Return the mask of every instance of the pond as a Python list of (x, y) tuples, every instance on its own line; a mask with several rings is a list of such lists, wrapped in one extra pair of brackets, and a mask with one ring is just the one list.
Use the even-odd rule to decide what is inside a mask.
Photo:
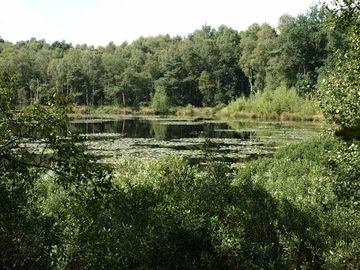
[(71, 128), (76, 130), (86, 137), (88, 149), (99, 157), (100, 162), (110, 163), (119, 156), (130, 155), (144, 157), (158, 157), (164, 155), (180, 154), (186, 157), (193, 163), (201, 163), (204, 157), (203, 147), (205, 142), (210, 142), (210, 149), (215, 158), (224, 159), (234, 163), (242, 163), (255, 158), (272, 155), (277, 148), (283, 145), (303, 140), (315, 136), (324, 130), (323, 126), (319, 123), (265, 122), (244, 121), (207, 119), (154, 118), (131, 118), (87, 119), (76, 119), (70, 122)]

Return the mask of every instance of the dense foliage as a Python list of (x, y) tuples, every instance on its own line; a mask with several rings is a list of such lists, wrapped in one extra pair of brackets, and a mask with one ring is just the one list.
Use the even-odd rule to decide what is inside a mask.
[(84, 152), (84, 148), (79, 137), (70, 133), (67, 128), (67, 101), (61, 96), (53, 96), (48, 99), (45, 107), (38, 104), (32, 104), (22, 111), (15, 110), (14, 98), (16, 94), (12, 87), (15, 82), (15, 76), (5, 76), (0, 82), (0, 196), (1, 200), (0, 211), (0, 268), (5, 269), (44, 269), (50, 267), (52, 248), (61, 238), (56, 232), (56, 218), (45, 216), (41, 208), (41, 199), (37, 183), (40, 179), (49, 185), (48, 178), (55, 177), (57, 185), (69, 189), (79, 195), (83, 192), (90, 193), (107, 187), (107, 168), (94, 164), (94, 159)]
[(144, 105), (151, 106), (154, 99), (165, 97), (158, 92), (164, 92), (169, 106), (214, 106), (218, 104), (226, 104), (239, 97), (262, 92), (265, 88), (273, 90), (284, 83), (287, 88), (295, 87), (298, 94), (303, 96), (313, 91), (316, 84), (318, 75), (322, 73), (321, 68), (332, 63), (333, 51), (344, 46), (347, 35), (323, 26), (328, 17), (328, 11), (322, 6), (312, 6), (307, 13), (292, 17), (286, 14), (280, 18), (277, 30), (266, 24), (251, 24), (246, 31), (239, 32), (223, 24), (216, 30), (207, 24), (185, 37), (156, 36), (152, 37), (141, 37), (129, 44), (116, 45), (111, 42), (105, 47), (100, 46), (96, 48), (88, 44), (79, 45), (75, 47), (65, 41), (49, 44), (44, 40), (31, 39), (13, 44), (2, 39), (0, 43), (0, 71), (18, 75), (16, 99), (17, 106), (29, 105), (31, 98), (43, 104), (48, 93), (62, 93), (75, 96), (75, 103), (79, 105), (114, 105), (136, 107)]
[(359, 63), (360, 55), (359, 51), (360, 41), (360, 23), (359, 19), (360, 5), (359, 1), (351, 0), (338, 1), (334, 1), (335, 7), (331, 12), (327, 26), (349, 34), (349, 42), (347, 46), (336, 51), (333, 65), (325, 68), (324, 74), (319, 82), (316, 98), (325, 116), (329, 122), (334, 123), (342, 128), (334, 133), (345, 140), (344, 147), (335, 153), (330, 161), (339, 164), (336, 171), (343, 172), (337, 176), (336, 184), (336, 188), (341, 197), (350, 199), (349, 205), (358, 207), (360, 202), (359, 160), (360, 154), (360, 119), (359, 115), (360, 89), (359, 79), (360, 75)]
[(334, 55), (336, 61), (333, 66), (326, 68), (323, 77), (319, 83), (319, 90), (317, 93), (319, 104), (326, 117), (332, 122), (342, 126), (349, 126), (354, 125), (359, 118), (360, 85), (359, 81), (360, 71), (359, 61), (360, 57), (359, 45), (360, 47), (360, 27), (359, 16), (360, 8), (357, 1), (344, 1), (344, 5), (338, 4), (338, 8), (333, 11), (331, 19), (328, 23), (333, 28), (349, 33), (349, 42), (347, 48), (338, 49)]
[(341, 147), (341, 141), (324, 137), (282, 149), (274, 157), (251, 162), (243, 170), (232, 174), (226, 163), (214, 161), (209, 153), (208, 162), (205, 169), (189, 165), (185, 159), (176, 156), (153, 159), (127, 157), (118, 161), (115, 168), (116, 175), (109, 183), (110, 188), (95, 188), (91, 183), (98, 185), (103, 181), (94, 180), (81, 185), (76, 181), (65, 186), (57, 181), (58, 175), (33, 174), (28, 176), (32, 180), (29, 184), (19, 176), (15, 178), (4, 175), (2, 179), (2, 198), (6, 199), (0, 220), (2, 249), (0, 263), (3, 269), (193, 269), (321, 269), (356, 269), (360, 266), (359, 255), (359, 214), (344, 204), (338, 204), (339, 198), (333, 187), (333, 175), (343, 173), (327, 162), (332, 152)]

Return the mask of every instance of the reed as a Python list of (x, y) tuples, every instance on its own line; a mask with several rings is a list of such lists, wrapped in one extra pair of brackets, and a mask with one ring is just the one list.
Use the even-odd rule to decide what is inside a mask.
[(274, 91), (264, 91), (263, 93), (247, 98), (242, 97), (230, 103), (227, 107), (221, 110), (216, 114), (221, 117), (228, 116), (236, 118), (242, 118), (261, 119), (270, 120), (293, 121), (319, 121), (322, 117), (313, 101), (301, 97), (297, 95), (295, 88), (288, 89), (284, 86), (281, 86)]

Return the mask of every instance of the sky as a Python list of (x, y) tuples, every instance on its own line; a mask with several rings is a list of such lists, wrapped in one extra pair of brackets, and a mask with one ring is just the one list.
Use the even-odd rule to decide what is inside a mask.
[[(168, 34), (173, 37), (178, 35), (184, 37), (206, 24), (216, 29), (223, 24), (239, 31), (245, 30), (253, 23), (267, 23), (276, 28), (280, 16), (286, 13), (295, 16), (305, 13), (312, 4), (317, 4), (319, 0), (210, 0), (66, 0), (0, 0), (0, 37), (13, 43), (28, 40), (34, 36), (37, 40), (44, 39), (48, 43), (64, 40), (74, 46), (84, 44), (98, 46), (106, 46), (111, 41), (118, 45), (126, 41), (130, 43), (141, 36), (145, 37)], [(330, 0), (324, 1), (330, 4)]]

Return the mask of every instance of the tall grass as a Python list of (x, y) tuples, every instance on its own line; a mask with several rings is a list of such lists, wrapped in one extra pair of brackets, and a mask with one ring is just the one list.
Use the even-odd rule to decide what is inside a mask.
[(274, 91), (266, 90), (262, 93), (251, 97), (247, 99), (242, 97), (232, 102), (223, 110), (218, 113), (221, 114), (227, 114), (236, 117), (282, 120), (314, 120), (318, 119), (318, 111), (315, 105), (311, 100), (300, 97), (296, 92), (295, 88), (288, 89), (284, 86), (280, 86)]
[(115, 115), (126, 115), (133, 114), (134, 112), (132, 108), (128, 107), (111, 106), (107, 106), (101, 105), (103, 106), (73, 106), (71, 109), (71, 115), (75, 117), (80, 117), (83, 115), (94, 115), (92, 114), (99, 115), (110, 115), (108, 114)]

